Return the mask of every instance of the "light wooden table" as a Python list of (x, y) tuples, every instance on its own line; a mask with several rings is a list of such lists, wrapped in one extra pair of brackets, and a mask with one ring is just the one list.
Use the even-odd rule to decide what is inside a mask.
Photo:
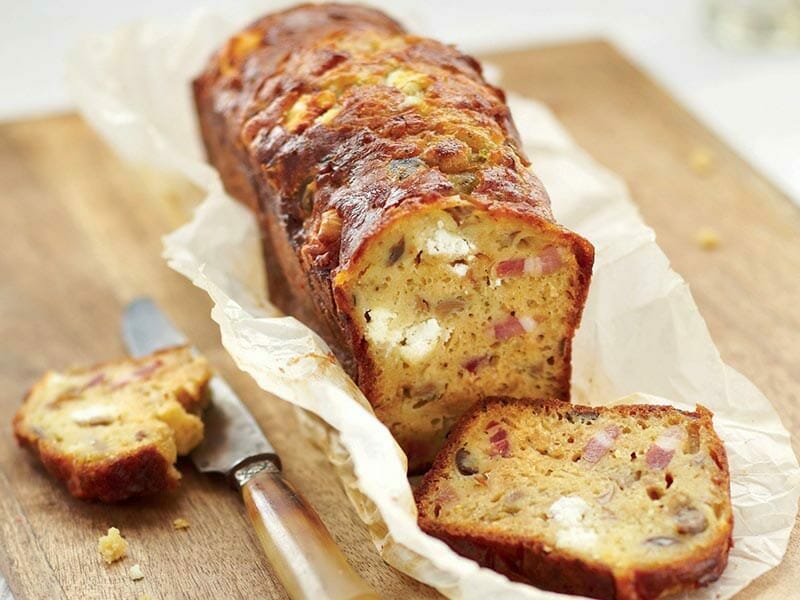
[[(144, 592), (158, 598), (286, 597), (262, 555), (237, 496), (220, 480), (196, 474), (189, 464), (183, 465), (183, 489), (169, 497), (109, 506), (73, 500), (12, 442), (9, 422), (25, 391), (45, 370), (124, 354), (118, 326), (123, 305), (144, 292), (156, 298), (246, 400), (283, 458), (287, 477), (309, 498), (355, 568), (387, 598), (433, 598), (438, 594), (382, 563), (321, 453), (295, 434), (295, 421), (288, 407), (263, 393), (247, 376), (237, 371), (220, 346), (218, 328), (210, 321), (207, 295), (167, 268), (160, 256), (160, 237), (184, 222), (198, 196), (181, 182), (135, 170), (117, 160), (77, 116), (68, 116), (0, 125), (0, 189), (5, 209), (0, 224), (0, 340), (0, 419), (6, 435), (0, 436), (0, 568), (16, 598), (136, 598)], [(587, 43), (493, 55), (489, 59), (504, 68), (507, 88), (547, 102), (585, 150), (627, 180), (646, 221), (655, 228), (661, 246), (688, 282), (725, 360), (746, 374), (770, 397), (797, 441), (800, 425), (800, 211), (719, 142), (661, 90), (604, 43)], [(800, 587), (800, 544), (795, 530), (785, 562), (745, 590), (741, 598), (793, 598)], [(96, 538), (112, 525), (119, 527), (130, 543), (131, 559), (108, 567), (99, 562)], [(715, 157), (715, 169), (704, 177), (692, 172), (688, 157), (696, 147), (707, 147)], [(701, 251), (693, 239), (698, 226), (712, 226), (721, 233), (722, 245), (714, 252)], [(137, 561), (146, 579), (132, 582), (126, 571)], [(180, 516), (192, 522), (187, 531), (173, 531), (171, 521)]]

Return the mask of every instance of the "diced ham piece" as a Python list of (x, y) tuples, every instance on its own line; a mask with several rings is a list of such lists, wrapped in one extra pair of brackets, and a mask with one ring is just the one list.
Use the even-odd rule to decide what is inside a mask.
[(162, 361), (156, 360), (154, 362), (144, 366), (133, 373), (133, 378), (144, 378), (148, 376), (154, 372), (162, 366)]
[(480, 356), (471, 358), (465, 361), (462, 365), (464, 369), (473, 374), (477, 372), (481, 366), (488, 362), (488, 357), (484, 355), (485, 356)]
[(542, 250), (538, 257), (540, 273), (543, 275), (548, 275), (560, 269), (563, 263), (562, 262), (561, 256), (556, 247), (552, 246), (548, 246)]
[[(504, 428), (500, 427), (493, 432), (490, 432), (490, 438), (489, 436), (490, 446), (489, 456), (501, 456), (504, 458), (510, 457), (510, 445), (507, 436), (507, 432)], [(500, 426), (497, 422), (494, 426)], [(488, 426), (487, 431), (490, 429)]]
[(105, 373), (101, 372), (92, 377), (81, 389), (86, 390), (102, 383), (105, 381), (106, 377)]
[(659, 470), (665, 469), (672, 459), (676, 450), (682, 441), (683, 435), (683, 429), (676, 427), (672, 427), (661, 434), (649, 448), (646, 455), (646, 464), (650, 467)]
[(536, 326), (536, 321), (530, 317), (525, 316), (518, 318), (512, 315), (504, 321), (493, 325), (495, 339), (503, 341), (510, 338), (519, 335), (532, 331)]
[(674, 455), (674, 450), (666, 450), (657, 444), (653, 444), (647, 451), (646, 462), (649, 467), (659, 470), (665, 469)]
[(492, 444), (490, 452), (490, 456), (496, 456), (500, 455), (504, 458), (510, 457), (510, 447), (508, 439), (504, 439), (499, 441)]
[(161, 367), (163, 363), (159, 360), (157, 360), (144, 366), (135, 371), (131, 374), (115, 382), (112, 388), (114, 390), (119, 389), (130, 383), (139, 379), (143, 379), (150, 375)]
[(508, 277), (524, 275), (548, 275), (557, 271), (563, 264), (561, 255), (555, 246), (547, 246), (535, 257), (529, 257), (525, 258), (521, 257), (499, 261), (495, 266), (495, 272), (498, 277)]
[(614, 425), (610, 425), (605, 428), (595, 433), (589, 440), (585, 446), (582, 454), (582, 458), (589, 463), (594, 464), (604, 457), (611, 448), (614, 442), (620, 433), (620, 428)]
[(499, 277), (505, 277), (522, 275), (525, 271), (525, 262), (530, 259), (521, 258), (517, 258), (513, 259), (510, 259), (498, 262), (495, 268), (496, 275)]
[(490, 442), (494, 443), (503, 440), (507, 438), (507, 434), (506, 430), (501, 428), (496, 431), (495, 433), (490, 436)]
[(436, 500), (440, 503), (445, 504), (458, 499), (458, 495), (456, 491), (452, 487), (447, 485), (443, 485), (439, 491)]

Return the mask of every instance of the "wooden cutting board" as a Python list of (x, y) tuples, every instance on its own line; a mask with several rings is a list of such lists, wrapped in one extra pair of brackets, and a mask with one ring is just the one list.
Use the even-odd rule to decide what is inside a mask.
[[(286, 476), (310, 499), (356, 569), (387, 598), (429, 598), (437, 593), (383, 564), (321, 453), (296, 435), (294, 418), (288, 406), (260, 391), (247, 375), (239, 373), (220, 346), (218, 329), (209, 318), (210, 302), (204, 293), (164, 265), (159, 237), (185, 222), (199, 195), (184, 183), (134, 169), (118, 160), (76, 115), (0, 125), (0, 190), (5, 208), (0, 223), (0, 424), (0, 567), (15, 598), (137, 598), (146, 592), (154, 598), (281, 598), (286, 596), (262, 556), (239, 499), (221, 480), (196, 474), (189, 463), (183, 465), (183, 489), (169, 497), (107, 506), (74, 500), (12, 442), (9, 424), (24, 392), (46, 370), (123, 355), (118, 325), (123, 304), (139, 294), (151, 294), (199, 346), (248, 403), (284, 460)], [(655, 228), (661, 246), (690, 285), (724, 359), (747, 375), (769, 396), (794, 435), (795, 450), (800, 449), (800, 226), (800, 211), (704, 128), (663, 91), (604, 42), (593, 42), (497, 54), (488, 58), (506, 72), (504, 87), (547, 102), (584, 149), (627, 181), (646, 221)], [(795, 531), (785, 561), (741, 594), (741, 598), (793, 598), (800, 584), (800, 535)], [(111, 525), (118, 527), (130, 542), (130, 559), (110, 566), (100, 563), (95, 540)], [(714, 227), (722, 239), (718, 249), (706, 252), (695, 242), (695, 231), (702, 226)], [(714, 158), (706, 174), (693, 171), (690, 158), (698, 148)], [(131, 582), (127, 568), (139, 562), (146, 578)], [(189, 530), (174, 531), (171, 524), (178, 516), (190, 520)]]

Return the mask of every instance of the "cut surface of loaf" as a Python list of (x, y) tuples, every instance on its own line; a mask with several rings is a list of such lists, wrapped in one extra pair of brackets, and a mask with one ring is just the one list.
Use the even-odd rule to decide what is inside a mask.
[(529, 393), (568, 400), (572, 338), (582, 313), (593, 262), (593, 249), (587, 241), (554, 222), (546, 192), (530, 170), (502, 92), (486, 83), (475, 60), (444, 44), (410, 35), (381, 12), (358, 6), (327, 4), (299, 7), (262, 18), (232, 38), (193, 83), (201, 129), (210, 160), (219, 171), (228, 191), (255, 211), (262, 227), (271, 300), (321, 334), (406, 452), (412, 473), (429, 465), (454, 421), (480, 397), (495, 394), (521, 395)]
[(700, 406), (692, 414), (663, 406), (636, 405), (593, 408), (559, 402), (490, 398), (461, 419), (417, 491), (420, 528), (448, 543), (454, 550), (508, 576), (550, 590), (600, 598), (649, 599), (706, 584), (717, 579), (725, 567), (731, 543), (732, 517), (727, 459), (724, 447), (713, 429), (711, 412)]
[(207, 402), (207, 384), (211, 375), (206, 359), (193, 355), (187, 346), (160, 351), (139, 359), (126, 359), (60, 372), (49, 372), (32, 387), (14, 419), (14, 433), (19, 443), (36, 453), (49, 473), (66, 483), (70, 493), (79, 498), (94, 498), (107, 502), (173, 489), (178, 485), (180, 474), (174, 466), (177, 456), (188, 454), (203, 438), (203, 423), (199, 415)]

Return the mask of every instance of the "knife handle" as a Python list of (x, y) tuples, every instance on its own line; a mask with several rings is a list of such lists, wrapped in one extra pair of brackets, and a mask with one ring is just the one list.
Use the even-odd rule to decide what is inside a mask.
[(271, 464), (253, 474), (252, 469), (241, 480), (238, 471), (235, 475), (239, 481), (245, 505), (267, 557), (292, 600), (328, 599), (333, 600), (371, 600), (380, 598), (349, 565), (325, 526), (308, 503), (282, 476), (278, 468)]

